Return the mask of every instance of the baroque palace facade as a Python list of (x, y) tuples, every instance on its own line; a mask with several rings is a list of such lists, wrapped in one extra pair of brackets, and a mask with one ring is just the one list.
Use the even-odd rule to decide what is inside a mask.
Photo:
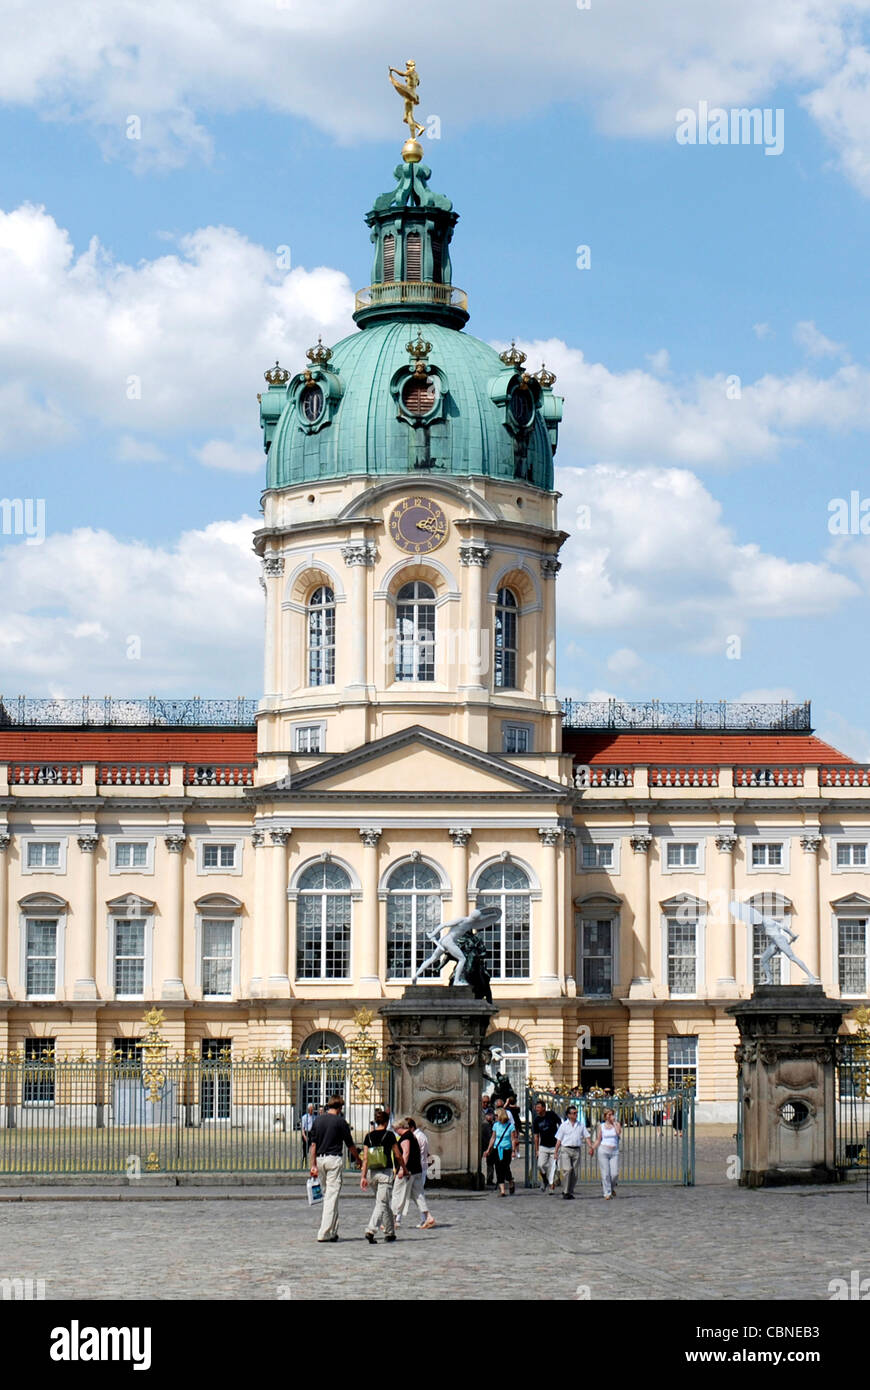
[(372, 284), (357, 296), (357, 332), (330, 348), (318, 342), (295, 375), (275, 364), (259, 403), (267, 458), (262, 525), (255, 538), (266, 596), (264, 690), (255, 712), (242, 702), (15, 702), (0, 706), (0, 1051), (132, 1054), (146, 1008), (158, 1003), (170, 1047), (207, 1056), (221, 1049), (343, 1053), (357, 1010), (399, 996), (430, 947), (426, 931), (476, 904), (503, 910), (487, 941), (497, 1013), (492, 1034), (516, 1080), (646, 1088), (696, 1078), (701, 1118), (734, 1118), (736, 1029), (725, 1008), (753, 990), (764, 940), (729, 909), (732, 899), (786, 920), (799, 935), (796, 949), (830, 994), (866, 1003), (870, 870), (870, 772), (811, 735), (808, 707), (563, 705), (557, 697), (555, 591), (562, 543), (552, 469), (562, 405), (544, 364), (535, 372), (516, 348), (500, 353), (466, 333), (467, 299), (453, 283), (449, 249), (457, 216), (447, 198), (428, 189), (430, 172), (407, 145), (394, 189), (378, 198), (366, 218), (374, 248)]

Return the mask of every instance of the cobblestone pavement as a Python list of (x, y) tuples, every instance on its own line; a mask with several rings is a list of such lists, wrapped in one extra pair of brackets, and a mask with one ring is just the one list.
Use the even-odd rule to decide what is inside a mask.
[(369, 1247), (362, 1234), (373, 1200), (359, 1192), (357, 1179), (345, 1178), (339, 1243), (319, 1245), (315, 1240), (317, 1217), (301, 1192), (275, 1189), (184, 1190), (106, 1192), (107, 1201), (78, 1193), (76, 1200), (47, 1200), (0, 1200), (0, 1278), (44, 1278), (47, 1299), (369, 1299), (383, 1296), (372, 1267), (388, 1276), (393, 1294), (401, 1286), (407, 1299), (828, 1300), (830, 1280), (857, 1270), (870, 1277), (870, 1212), (862, 1185), (747, 1192), (725, 1177), (729, 1139), (701, 1139), (696, 1188), (628, 1186), (605, 1203), (597, 1186), (584, 1186), (573, 1203), (520, 1187), (512, 1199), (486, 1194), (430, 1194), (435, 1230), (401, 1229), (396, 1244)]

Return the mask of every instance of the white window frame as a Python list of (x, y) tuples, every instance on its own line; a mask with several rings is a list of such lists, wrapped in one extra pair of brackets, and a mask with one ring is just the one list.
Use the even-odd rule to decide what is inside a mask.
[[(745, 870), (747, 874), (761, 875), (766, 874), (790, 874), (791, 838), (780, 834), (747, 836), (745, 840)], [(782, 848), (782, 865), (757, 865), (753, 864), (754, 845), (780, 844)]]
[[(65, 875), (67, 871), (67, 853), (69, 836), (49, 832), (20, 835), (21, 853), (21, 875), (45, 874), (58, 875)], [(59, 863), (55, 866), (29, 866), (29, 845), (35, 843), (56, 843), (59, 847)]]
[[(870, 839), (866, 838), (859, 833), (855, 834), (844, 833), (830, 836), (829, 843), (830, 865), (832, 874), (863, 874), (870, 873)], [(838, 849), (842, 845), (864, 845), (866, 863), (862, 865), (841, 865), (837, 863)]]
[[(291, 736), (293, 753), (299, 756), (315, 756), (326, 752), (326, 732), (327, 720), (308, 720), (291, 723)], [(320, 747), (316, 750), (301, 749), (298, 745), (298, 737), (301, 732), (310, 729), (318, 729)]]
[[(109, 872), (111, 876), (128, 875), (142, 875), (153, 876), (155, 869), (155, 849), (156, 837), (143, 834), (126, 833), (127, 834), (108, 837), (109, 853)], [(119, 866), (116, 862), (116, 847), (123, 844), (146, 844), (146, 864), (142, 866)]]
[[(671, 836), (665, 837), (660, 837), (661, 872), (665, 875), (682, 874), (693, 874), (700, 875), (705, 872), (706, 842), (705, 838), (694, 838), (690, 835), (676, 833)], [(696, 863), (692, 865), (669, 865), (668, 860), (668, 846), (694, 845), (696, 849)]]
[[(138, 1000), (147, 999), (153, 996), (153, 941), (154, 919), (153, 904), (146, 900), (140, 898), (137, 911), (133, 910), (132, 894), (130, 903), (117, 903), (111, 905), (107, 920), (108, 943), (107, 948), (108, 980), (108, 993), (110, 998), (120, 1000)], [(144, 953), (143, 990), (142, 994), (130, 995), (117, 993), (115, 985), (116, 945), (115, 925), (119, 920), (135, 920), (144, 922)]]
[[(513, 720), (506, 720), (501, 723), (501, 731), (502, 755), (507, 756), (521, 756), (525, 753), (530, 753), (534, 751), (534, 725), (528, 722)], [(508, 733), (521, 732), (527, 736), (527, 748), (520, 753), (510, 753), (506, 748)]]
[[(855, 999), (867, 997), (870, 992), (870, 945), (870, 907), (863, 909), (857, 906), (852, 908), (844, 906), (834, 910), (833, 916), (834, 978), (838, 992), (842, 998)], [(865, 973), (864, 990), (858, 993), (843, 993), (840, 989), (840, 933), (842, 922), (848, 920), (859, 920), (863, 917), (865, 924)]]
[[(611, 877), (620, 874), (622, 838), (618, 833), (598, 832), (585, 832), (582, 840), (578, 837), (576, 848), (576, 873), (581, 874), (606, 874)], [(584, 845), (612, 845), (613, 853), (613, 864), (608, 867), (596, 865), (592, 866), (585, 865), (583, 861), (583, 853)]]
[[(19, 921), (19, 981), (22, 998), (29, 1000), (51, 1000), (58, 1001), (64, 999), (65, 961), (65, 937), (67, 917), (66, 905), (30, 903), (20, 908)], [(52, 994), (31, 995), (27, 993), (27, 925), (29, 920), (50, 920), (56, 920), (56, 952), (55, 989)]]
[[(235, 834), (221, 834), (217, 831), (211, 835), (195, 837), (196, 870), (197, 876), (241, 876), (243, 871), (244, 836)], [(221, 846), (230, 845), (235, 847), (234, 866), (230, 868), (219, 865), (209, 867), (205, 863), (204, 850), (206, 846)]]
[[(577, 973), (576, 977), (577, 997), (591, 1002), (608, 1000), (614, 998), (614, 990), (619, 980), (620, 913), (618, 908), (605, 905), (597, 908), (592, 904), (584, 906), (579, 904), (575, 909)], [(609, 921), (611, 926), (611, 987), (609, 993), (588, 995), (583, 992), (583, 964), (584, 960), (583, 937), (583, 922), (598, 922)], [(600, 959), (598, 956), (589, 959)]]
[(693, 1040), (695, 1044), (695, 1084), (693, 1090), (695, 1096), (699, 1095), (700, 1085), (700, 1077), (699, 1073), (700, 1063), (700, 1034), (696, 1033), (684, 1034), (668, 1033), (666, 1040), (665, 1075), (667, 1087), (670, 1091), (670, 1075), (669, 1042), (671, 1038)]
[[(203, 1000), (226, 1001), (237, 1000), (240, 996), (241, 962), (241, 904), (235, 906), (229, 903), (216, 902), (212, 904), (200, 902), (196, 904), (195, 927), (195, 982), (198, 993)], [(203, 994), (203, 920), (213, 921), (218, 920), (232, 924), (232, 951), (231, 990), (230, 994), (210, 995)]]
[(695, 989), (691, 992), (674, 992), (669, 986), (669, 970), (668, 927), (670, 918), (678, 916), (681, 903), (671, 901), (661, 904), (661, 960), (662, 984), (667, 991), (667, 997), (673, 999), (695, 999), (704, 997), (706, 990), (706, 923), (708, 907), (704, 903), (692, 901), (696, 914), (692, 920), (686, 917), (685, 921), (695, 920)]

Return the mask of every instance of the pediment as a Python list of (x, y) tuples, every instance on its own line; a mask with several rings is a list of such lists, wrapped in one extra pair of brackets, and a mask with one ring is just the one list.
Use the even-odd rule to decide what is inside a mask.
[(293, 796), (308, 793), (345, 795), (402, 794), (408, 796), (425, 797), (434, 794), (476, 796), (527, 794), (550, 800), (565, 798), (569, 793), (568, 788), (496, 756), (470, 747), (420, 726), (414, 726), (321, 762), (294, 776), (289, 788), (280, 784), (260, 791)]

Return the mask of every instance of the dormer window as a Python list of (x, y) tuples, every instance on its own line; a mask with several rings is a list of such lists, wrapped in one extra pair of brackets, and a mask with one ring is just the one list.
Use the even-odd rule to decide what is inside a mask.
[(324, 404), (324, 396), (321, 387), (317, 385), (310, 385), (303, 391), (300, 400), (300, 405), (304, 419), (310, 424), (315, 424), (323, 412)]
[(511, 415), (518, 426), (525, 428), (531, 423), (534, 412), (534, 400), (531, 390), (527, 388), (515, 387), (511, 393), (509, 400)]
[(434, 407), (436, 398), (436, 389), (434, 380), (430, 377), (420, 377), (414, 376), (408, 380), (402, 392), (402, 402), (410, 414), (418, 416), (425, 416)]

